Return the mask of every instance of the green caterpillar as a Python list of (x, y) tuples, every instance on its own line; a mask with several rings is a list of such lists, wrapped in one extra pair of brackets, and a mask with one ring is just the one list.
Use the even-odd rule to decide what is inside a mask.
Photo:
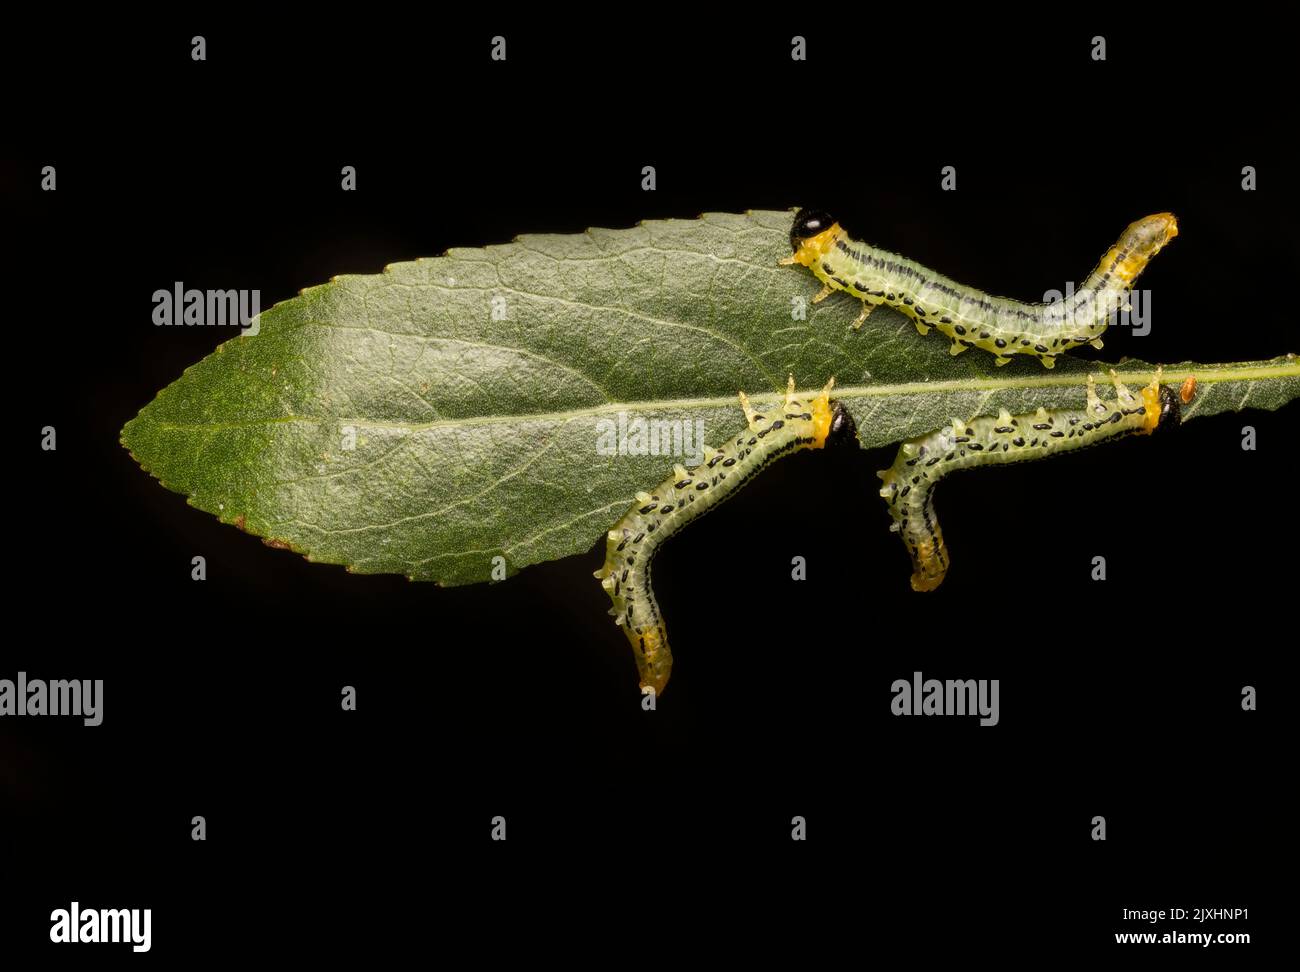
[(993, 353), (998, 366), (1007, 364), (1015, 354), (1035, 355), (1047, 368), (1053, 368), (1056, 355), (1087, 343), (1101, 349), (1101, 337), (1116, 310), (1126, 308), (1128, 291), (1151, 258), (1179, 232), (1173, 213), (1158, 213), (1132, 223), (1104, 256), (1080, 289), (1068, 299), (1048, 304), (1030, 304), (994, 296), (961, 285), (910, 260), (850, 239), (834, 219), (822, 211), (802, 210), (797, 213), (789, 236), (793, 254), (780, 263), (808, 266), (825, 287), (813, 300), (815, 304), (839, 289), (863, 300), (863, 310), (851, 326), (857, 330), (875, 307), (886, 303), (912, 318), (922, 336), (933, 326), (952, 339), (951, 353), (955, 355), (975, 346)]
[(595, 574), (612, 600), (611, 614), (623, 629), (634, 651), (642, 688), (661, 694), (669, 679), (673, 663), (665, 626), (651, 586), (651, 563), (660, 546), (675, 533), (731, 495), (773, 460), (795, 451), (823, 448), (829, 435), (851, 434), (852, 420), (840, 403), (829, 400), (833, 379), (815, 396), (797, 399), (791, 375), (784, 402), (763, 410), (753, 408), (743, 392), (738, 396), (749, 428), (719, 448), (703, 450), (704, 463), (690, 471), (679, 464), (669, 478), (653, 491), (636, 493), (636, 501), (607, 534), (606, 561)]
[[(854, 434), (854, 421), (841, 402), (830, 400), (833, 378), (818, 395), (798, 399), (791, 376), (784, 401), (766, 409), (754, 409), (742, 391), (739, 397), (749, 428), (718, 449), (704, 449), (704, 463), (690, 471), (678, 464), (672, 475), (651, 492), (638, 492), (634, 503), (607, 534), (605, 563), (594, 573), (613, 602), (610, 611), (633, 648), (642, 688), (662, 693), (671, 675), (672, 661), (665, 624), (651, 585), (651, 563), (664, 541), (732, 494), (775, 459), (798, 450), (824, 448), (829, 438)], [(946, 574), (950, 558), (934, 512), (933, 487), (949, 472), (986, 465), (1026, 461), (1084, 447), (1128, 434), (1146, 434), (1179, 424), (1182, 404), (1188, 404), (1196, 388), (1195, 378), (1189, 376), (1178, 391), (1160, 382), (1161, 372), (1135, 396), (1111, 371), (1117, 399), (1107, 403), (1098, 396), (1093, 375), (1087, 376), (1086, 403), (1082, 408), (1040, 409), (1031, 415), (1012, 416), (1003, 408), (996, 417), (978, 417), (965, 422), (953, 418), (951, 425), (903, 443), (891, 468), (879, 472), (895, 532), (900, 532), (913, 562), (912, 588), (920, 592), (936, 589)]]
[(1180, 393), (1159, 382), (1160, 374), (1135, 397), (1111, 370), (1117, 400), (1105, 403), (1098, 397), (1093, 376), (1087, 376), (1087, 403), (1082, 409), (1040, 409), (1033, 415), (1012, 416), (1004, 408), (997, 417), (977, 417), (966, 423), (954, 418), (951, 425), (903, 443), (892, 466), (878, 473), (884, 484), (879, 494), (886, 499), (894, 521), (890, 529), (901, 534), (914, 566), (910, 586), (920, 592), (938, 588), (948, 568), (949, 556), (934, 510), (933, 496), (936, 483), (951, 472), (991, 464), (1021, 462), (1076, 449), (1127, 434), (1145, 434), (1180, 423), (1180, 403), (1188, 402), (1196, 384), (1189, 378)]

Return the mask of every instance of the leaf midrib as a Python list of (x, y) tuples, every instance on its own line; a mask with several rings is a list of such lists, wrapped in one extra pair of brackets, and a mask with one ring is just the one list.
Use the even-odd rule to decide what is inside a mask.
[[(526, 421), (561, 421), (605, 414), (612, 410), (633, 408), (643, 411), (675, 411), (726, 407), (735, 403), (736, 395), (615, 402), (562, 411), (477, 416), (436, 420), (424, 423), (385, 422), (360, 417), (282, 416), (231, 422), (182, 423), (159, 420), (155, 424), (160, 428), (175, 430), (230, 429), (299, 422), (319, 424), (323, 422), (415, 432), (447, 427), (459, 428)], [(1011, 378), (984, 377), (874, 385), (835, 386), (834, 397), (839, 399), (874, 398), (950, 392), (996, 391), (1086, 384), (1086, 374), (1105, 375), (1109, 368), (1096, 371)], [(1300, 360), (1283, 364), (1240, 368), (1212, 366), (1185, 371), (1163, 370), (1162, 379), (1174, 385), (1194, 375), (1200, 385), (1271, 378), (1300, 377)], [(1130, 380), (1148, 382), (1155, 377), (1155, 370), (1129, 371), (1115, 367), (1116, 373)], [(749, 395), (750, 400), (764, 402), (782, 400), (783, 392), (763, 392)]]

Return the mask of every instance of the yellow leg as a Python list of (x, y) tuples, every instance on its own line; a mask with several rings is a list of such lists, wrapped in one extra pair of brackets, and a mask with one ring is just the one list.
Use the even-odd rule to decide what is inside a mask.
[(833, 293), (834, 289), (828, 285), (824, 285), (821, 291), (812, 299), (812, 303), (815, 304), (819, 303), (825, 299)]
[(741, 406), (745, 416), (748, 427), (754, 429), (757, 424), (755, 420), (756, 412), (751, 405), (747, 396), (743, 391), (738, 393)]
[(1093, 375), (1089, 373), (1086, 378), (1086, 406), (1089, 411), (1094, 414), (1099, 414), (1105, 411), (1104, 407), (1097, 393), (1095, 379)]
[(1130, 406), (1136, 401), (1136, 398), (1131, 392), (1120, 380), (1118, 375), (1114, 368), (1110, 368), (1109, 374), (1117, 396), (1117, 401), (1123, 405)]
[(851, 326), (852, 331), (860, 329), (862, 325), (874, 309), (877, 306), (863, 300), (863, 309)]

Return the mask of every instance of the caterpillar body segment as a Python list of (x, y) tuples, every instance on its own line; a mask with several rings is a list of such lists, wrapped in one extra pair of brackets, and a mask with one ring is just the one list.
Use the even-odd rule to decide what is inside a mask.
[(1159, 374), (1135, 396), (1111, 370), (1116, 398), (1107, 402), (1099, 397), (1093, 377), (1088, 375), (1085, 405), (1081, 408), (1040, 409), (1030, 414), (1013, 416), (1004, 409), (996, 416), (981, 416), (965, 422), (954, 418), (950, 425), (902, 444), (892, 466), (877, 473), (883, 484), (880, 492), (893, 519), (890, 530), (900, 533), (912, 562), (911, 587), (917, 591), (931, 591), (940, 585), (949, 567), (949, 556), (934, 508), (934, 492), (938, 481), (953, 472), (985, 465), (1028, 461), (1089, 446), (1105, 440), (1133, 434), (1149, 434), (1157, 429), (1178, 424), (1184, 398), (1180, 390), (1159, 383)]
[(748, 427), (717, 448), (704, 450), (704, 463), (689, 470), (680, 465), (656, 489), (636, 494), (636, 501), (608, 532), (605, 563), (594, 573), (613, 602), (610, 612), (632, 646), (642, 688), (661, 693), (670, 678), (672, 659), (665, 624), (651, 585), (651, 563), (664, 541), (733, 494), (771, 462), (799, 450), (823, 448), (829, 436), (852, 430), (852, 419), (840, 403), (829, 400), (833, 379), (817, 394), (798, 396), (791, 376), (784, 401), (765, 407), (754, 407), (742, 391), (739, 396)]
[(809, 268), (824, 285), (814, 304), (839, 289), (861, 300), (863, 309), (851, 326), (856, 330), (875, 307), (885, 303), (911, 318), (922, 336), (934, 328), (952, 340), (950, 351), (955, 355), (975, 346), (994, 354), (997, 365), (1005, 365), (1016, 355), (1031, 355), (1051, 369), (1058, 354), (1086, 344), (1102, 348), (1101, 336), (1118, 310), (1127, 309), (1129, 291), (1148, 262), (1179, 232), (1173, 213), (1157, 213), (1130, 224), (1075, 293), (1053, 303), (1026, 303), (996, 296), (962, 285), (905, 257), (851, 239), (833, 218), (821, 211), (801, 210), (796, 214), (790, 237), (793, 254), (780, 262), (785, 265), (799, 264)]

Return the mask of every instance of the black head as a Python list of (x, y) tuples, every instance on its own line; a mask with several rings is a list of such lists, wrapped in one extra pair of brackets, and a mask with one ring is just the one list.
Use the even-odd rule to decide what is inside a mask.
[(856, 444), (856, 427), (853, 417), (840, 401), (831, 401), (832, 416), (829, 433), (827, 437), (829, 441), (838, 444)]
[(802, 209), (796, 214), (790, 234), (792, 252), (797, 252), (803, 240), (817, 235), (831, 227), (835, 221), (833, 217), (821, 210), (809, 209)]
[(1160, 412), (1157, 423), (1157, 429), (1161, 429), (1177, 427), (1181, 420), (1181, 403), (1179, 391), (1168, 385), (1160, 385), (1159, 392)]

